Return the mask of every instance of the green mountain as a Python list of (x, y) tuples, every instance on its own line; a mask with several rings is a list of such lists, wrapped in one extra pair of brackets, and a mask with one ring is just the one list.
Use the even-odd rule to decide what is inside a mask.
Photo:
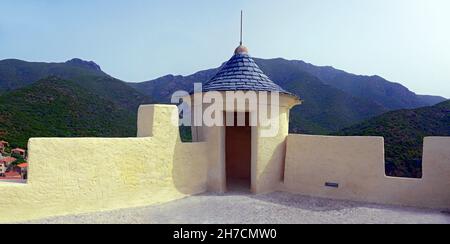
[(73, 59), (63, 63), (28, 62), (14, 59), (0, 60), (0, 138), (8, 140), (11, 144), (24, 147), (29, 137), (84, 136), (98, 136), (111, 137), (136, 136), (136, 129), (137, 109), (140, 104), (145, 104), (155, 102), (150, 98), (135, 90), (122, 81), (105, 74), (97, 64), (79, 59)]
[[(254, 59), (261, 68), (275, 83), (299, 96), (304, 101), (303, 105), (295, 107), (291, 113), (291, 132), (299, 133), (320, 134), (328, 134), (356, 123), (388, 111), (388, 109), (376, 103), (360, 98), (355, 97), (330, 85), (324, 84), (321, 80), (314, 76), (297, 68), (293, 68), (282, 61), (272, 60)], [(138, 83), (129, 83), (129, 85), (141, 92), (150, 96), (159, 102), (170, 103), (171, 94), (178, 90), (191, 90), (194, 82), (205, 82), (217, 72), (217, 68), (209, 70), (201, 71), (189, 76), (176, 76), (170, 75), (146, 82)]]
[(53, 76), (38, 81), (33, 84), (0, 96), (0, 138), (7, 140), (14, 146), (25, 147), (30, 137), (113, 137), (136, 136), (136, 116), (125, 107), (118, 105), (114, 102), (101, 97), (98, 93), (71, 81), (61, 79)]
[(86, 62), (79, 59), (75, 59), (62, 63), (27, 62), (25, 61), (14, 59), (8, 59), (0, 61), (0, 92), (6, 92), (27, 86), (39, 80), (49, 76), (57, 76), (66, 79), (75, 80), (82, 82), (93, 77), (99, 78), (100, 77), (107, 77), (108, 75), (102, 72), (100, 68), (91, 68), (86, 65), (82, 65), (82, 62)]
[(93, 62), (84, 61), (80, 59), (73, 59), (63, 63), (28, 62), (14, 59), (0, 60), (0, 94), (22, 88), (44, 78), (51, 76), (56, 76), (63, 79), (72, 81), (84, 88), (93, 91), (99, 96), (115, 103), (119, 106), (127, 108), (136, 112), (137, 108), (140, 104), (154, 102), (150, 98), (142, 94), (129, 86), (124, 82), (114, 78), (104, 73), (98, 65)]
[(423, 138), (427, 136), (450, 136), (450, 100), (448, 100), (433, 106), (420, 108), (416, 109), (393, 111), (371, 119), (360, 124), (342, 130), (336, 135), (353, 136), (359, 135), (372, 136), (383, 136), (385, 139), (386, 171), (387, 175), (405, 177), (421, 177), (421, 163), (423, 144)]
[(319, 78), (324, 83), (341, 90), (353, 96), (371, 101), (380, 105), (389, 110), (393, 110), (409, 108), (415, 108), (433, 105), (446, 100), (445, 98), (437, 96), (418, 95), (412, 92), (402, 85), (398, 83), (391, 82), (379, 76), (373, 76), (357, 75), (336, 69), (330, 66), (317, 66), (298, 60), (294, 60), (290, 61), (278, 58), (280, 59), (267, 60), (266, 62), (278, 63), (279, 66), (283, 66), (287, 69), (304, 71)]
[[(305, 102), (301, 105), (294, 108), (291, 113), (291, 132), (299, 133), (322, 134), (327, 134), (388, 111), (388, 110), (377, 104), (361, 99), (352, 96), (340, 90), (325, 84), (316, 77), (300, 70), (286, 70), (284, 66), (279, 66), (275, 63), (258, 60), (258, 64), (271, 79), (278, 84), (289, 91), (299, 96)], [(129, 83), (130, 86), (162, 103), (170, 103), (170, 98), (174, 91), (181, 90), (190, 91), (193, 87), (193, 82), (200, 82), (204, 83), (216, 73), (218, 69), (211, 69), (209, 70), (201, 71), (189, 76), (177, 76), (169, 75), (150, 81), (139, 83)]]
[[(303, 105), (294, 108), (291, 113), (291, 132), (313, 134), (325, 134), (332, 133), (344, 128), (389, 111), (404, 108), (414, 108), (433, 105), (446, 99), (441, 97), (416, 95), (400, 84), (394, 83), (377, 76), (359, 76), (329, 67), (316, 66), (298, 60), (272, 59), (262, 59), (254, 58), (256, 62), (260, 67), (275, 83), (297, 95), (304, 100)], [(135, 89), (154, 98), (157, 102), (169, 103), (171, 95), (178, 90), (191, 91), (194, 82), (205, 82), (216, 73), (218, 69), (209, 69), (187, 76), (178, 76), (168, 75), (154, 80), (138, 83), (128, 83)]]
[(294, 133), (319, 134), (328, 134), (388, 111), (388, 109), (372, 101), (357, 97), (343, 91), (327, 84), (315, 76), (298, 68), (287, 64), (285, 60), (279, 59), (264, 60), (262, 59), (255, 59), (261, 69), (276, 83), (285, 89), (299, 96), (303, 101), (302, 106), (296, 106), (291, 112), (290, 119), (290, 131)]
[[(0, 119), (2, 130), (0, 137), (23, 146), (29, 136), (135, 136), (136, 113), (138, 106), (145, 103), (170, 103), (171, 94), (178, 90), (191, 90), (194, 82), (205, 82), (214, 75), (217, 69), (204, 70), (188, 76), (166, 76), (150, 81), (139, 83), (126, 83), (105, 74), (97, 63), (74, 59), (61, 63), (28, 62), (12, 59), (0, 61), (0, 89), (2, 112)], [(302, 61), (290, 61), (282, 59), (254, 59), (263, 71), (275, 82), (284, 88), (294, 93), (304, 100), (303, 105), (295, 107), (291, 113), (291, 132), (313, 134), (329, 134), (398, 108), (409, 108), (434, 104), (445, 99), (441, 97), (416, 95), (401, 85), (384, 80), (380, 77), (358, 76), (328, 67), (313, 66)], [(70, 98), (77, 98), (67, 102), (61, 97), (55, 100), (56, 92), (63, 88)], [(38, 99), (38, 93), (43, 98), (48, 98), (58, 103), (47, 103)], [(83, 104), (89, 100), (93, 103), (87, 111), (83, 111)], [(107, 115), (100, 105), (106, 106), (112, 114)], [(62, 104), (75, 104), (64, 110)], [(45, 123), (39, 121), (40, 117), (50, 120)], [(56, 116), (63, 116), (64, 120), (58, 120)], [(117, 119), (118, 123), (113, 123), (113, 119)], [(64, 87), (65, 82), (68, 87)]]
[[(416, 95), (400, 85), (383, 80), (376, 82), (376, 85), (368, 89), (367, 85), (372, 83), (354, 75), (328, 67), (313, 66), (302, 61), (290, 61), (282, 59), (255, 59), (259, 66), (277, 83), (284, 88), (296, 94), (304, 100), (304, 104), (294, 109), (291, 114), (291, 131), (298, 133), (325, 134), (335, 132), (341, 129), (399, 107), (404, 108), (423, 106), (440, 101), (444, 98), (430, 96), (424, 97)], [(214, 75), (217, 69), (201, 71), (189, 76), (175, 76), (169, 75), (147, 82), (127, 84), (104, 73), (96, 63), (77, 59), (73, 59), (64, 63), (50, 63), (30, 62), (11, 59), (0, 61), (0, 94), (26, 86), (40, 79), (53, 75), (72, 81), (85, 88), (95, 92), (100, 96), (130, 110), (136, 110), (140, 103), (169, 103), (173, 92), (179, 90), (191, 90), (194, 82), (205, 82)], [(346, 89), (343, 85), (348, 81), (349, 86), (353, 89)], [(365, 96), (361, 91), (376, 95)], [(396, 90), (392, 87), (401, 87)], [(340, 74), (343, 78), (337, 78)], [(388, 101), (383, 103), (379, 101)]]

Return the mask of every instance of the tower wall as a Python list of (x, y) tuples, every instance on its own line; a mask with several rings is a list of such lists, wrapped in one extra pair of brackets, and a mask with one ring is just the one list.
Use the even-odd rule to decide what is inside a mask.
[[(258, 107), (265, 107), (270, 111), (270, 106), (277, 106), (277, 113), (269, 116), (269, 118), (276, 120), (277, 124), (275, 134), (268, 136), (264, 136), (270, 127), (259, 123), (255, 126), (252, 126), (251, 172), (251, 189), (253, 193), (261, 193), (279, 190), (283, 181), (286, 149), (286, 139), (288, 135), (289, 125), (289, 110), (294, 106), (298, 104), (300, 100), (288, 95), (280, 95), (279, 103), (273, 104), (269, 102), (258, 99), (257, 103)], [(226, 176), (225, 140), (226, 136), (226, 128), (223, 126), (192, 126), (193, 137), (195, 141), (206, 142), (208, 149), (208, 174), (207, 187), (208, 191), (219, 192), (225, 192), (227, 187)], [(235, 107), (231, 109), (227, 104), (234, 101), (227, 101), (224, 98), (224, 104), (218, 115), (226, 122), (226, 113), (241, 112), (248, 112), (253, 119), (257, 119), (258, 109), (252, 109), (249, 105), (243, 109), (239, 109)], [(191, 111), (203, 111), (212, 104), (192, 100), (191, 105)], [(194, 120), (198, 119), (199, 114), (192, 114)], [(223, 98), (226, 94), (222, 92)], [(200, 105), (203, 108), (199, 109)]]

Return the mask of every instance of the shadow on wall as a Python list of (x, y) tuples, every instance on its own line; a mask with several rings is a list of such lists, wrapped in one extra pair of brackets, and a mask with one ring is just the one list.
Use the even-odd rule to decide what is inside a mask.
[[(258, 189), (264, 189), (260, 192), (263, 193), (270, 192), (280, 190), (282, 189), (282, 185), (284, 181), (285, 169), (286, 144), (284, 142), (278, 144), (274, 149), (270, 156), (266, 159), (267, 163), (262, 170), (258, 174), (259, 178), (257, 181)], [(258, 166), (262, 166), (260, 163)]]
[[(175, 153), (173, 157), (173, 163), (172, 176), (174, 185), (178, 191), (184, 194), (198, 194), (206, 191), (207, 179), (207, 173), (206, 154), (207, 154), (205, 142), (195, 143), (182, 143), (180, 139), (176, 139), (180, 142), (175, 144)], [(198, 150), (194, 150), (195, 147)]]
[[(179, 110), (176, 105), (143, 105), (139, 108), (138, 119), (138, 137), (143, 137), (150, 136), (155, 140), (159, 142), (162, 146), (167, 148), (171, 160), (167, 159), (171, 174), (170, 177), (173, 181), (173, 185), (179, 193), (191, 195), (206, 191), (206, 180), (207, 174), (206, 143), (183, 143), (181, 137), (184, 128), (172, 124), (171, 116)], [(190, 132), (184, 127), (185, 132)]]

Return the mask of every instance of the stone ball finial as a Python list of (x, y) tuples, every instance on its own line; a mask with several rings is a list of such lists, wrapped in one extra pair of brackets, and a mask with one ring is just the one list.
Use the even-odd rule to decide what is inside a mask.
[(235, 50), (235, 55), (237, 54), (241, 54), (245, 53), (243, 54), (248, 54), (248, 48), (242, 45), (238, 46)]

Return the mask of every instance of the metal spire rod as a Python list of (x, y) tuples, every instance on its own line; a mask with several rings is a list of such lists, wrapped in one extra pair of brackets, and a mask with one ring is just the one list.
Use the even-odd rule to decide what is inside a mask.
[(243, 33), (243, 12), (241, 9), (241, 15), (240, 30), (240, 45), (244, 44), (243, 43), (242, 39)]

